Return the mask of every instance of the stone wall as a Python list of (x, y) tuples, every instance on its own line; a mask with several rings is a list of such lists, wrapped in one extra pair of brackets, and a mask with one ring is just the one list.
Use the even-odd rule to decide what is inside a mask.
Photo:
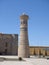
[(18, 53), (18, 35), (16, 34), (0, 34), (0, 56), (1, 54), (4, 55), (17, 55)]

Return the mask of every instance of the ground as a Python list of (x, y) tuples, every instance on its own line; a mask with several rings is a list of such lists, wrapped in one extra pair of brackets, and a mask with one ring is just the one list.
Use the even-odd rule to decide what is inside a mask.
[[(24, 58), (23, 57), (24, 61), (16, 61), (18, 60), (15, 60), (19, 58), (16, 56), (0, 56), (0, 65), (49, 65), (49, 59), (36, 57), (34, 56), (30, 58)], [(3, 58), (12, 59), (14, 60), (3, 60)], [(1, 58), (2, 58), (2, 59), (1, 60)]]

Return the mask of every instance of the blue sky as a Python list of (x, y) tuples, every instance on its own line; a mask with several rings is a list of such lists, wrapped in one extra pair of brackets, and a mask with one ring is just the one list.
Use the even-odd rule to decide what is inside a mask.
[(29, 40), (29, 44), (35, 46), (49, 46), (49, 0), (0, 0), (0, 32), (4, 33), (13, 34), (19, 34), (20, 32), (20, 18), (19, 18), (21, 14), (22, 16), (22, 13), (26, 13), (29, 17), (28, 26), (28, 30)]

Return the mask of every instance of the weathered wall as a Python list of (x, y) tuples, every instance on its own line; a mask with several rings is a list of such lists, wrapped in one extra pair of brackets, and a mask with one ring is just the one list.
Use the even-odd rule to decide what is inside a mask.
[(18, 35), (16, 34), (0, 34), (0, 54), (4, 54), (13, 55), (17, 55), (18, 53)]

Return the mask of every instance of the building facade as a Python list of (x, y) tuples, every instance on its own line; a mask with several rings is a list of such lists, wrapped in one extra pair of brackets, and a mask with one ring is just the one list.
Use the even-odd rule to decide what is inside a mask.
[(30, 46), (30, 54), (31, 56), (36, 55), (38, 55), (49, 56), (49, 47), (43, 46)]
[(0, 55), (17, 55), (18, 53), (18, 34), (4, 34), (0, 33)]
[[(4, 34), (0, 33), (0, 55), (18, 55), (18, 34)], [(29, 46), (29, 50), (30, 56), (37, 55), (49, 56), (49, 47), (43, 46)]]

